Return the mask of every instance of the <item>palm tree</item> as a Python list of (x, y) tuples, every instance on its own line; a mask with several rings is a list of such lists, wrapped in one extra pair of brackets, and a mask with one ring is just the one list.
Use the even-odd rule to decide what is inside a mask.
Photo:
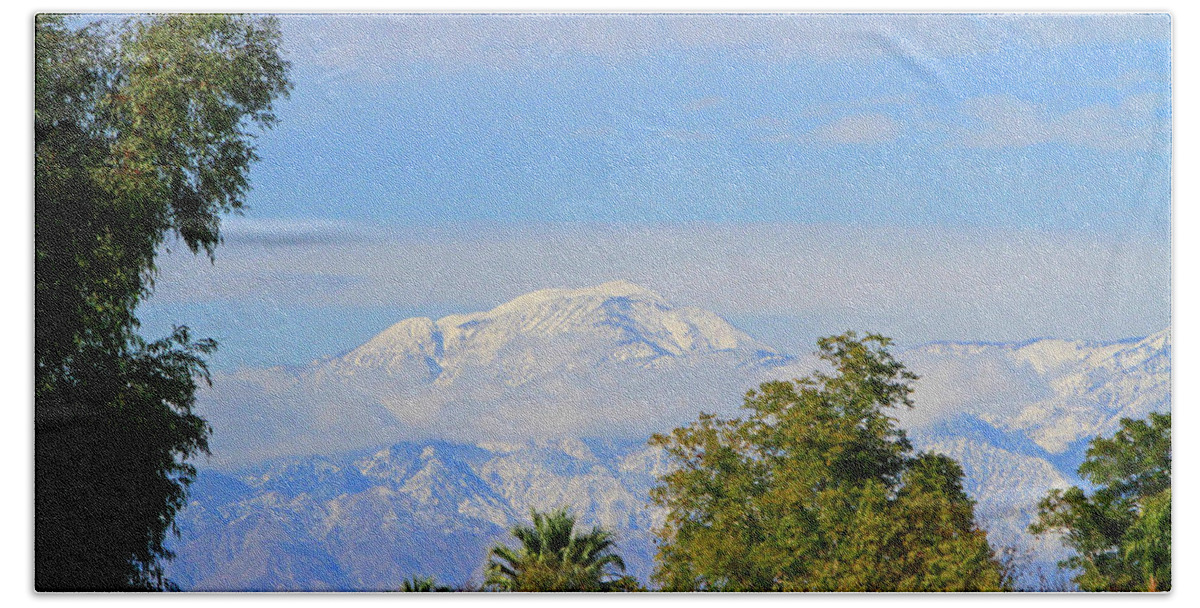
[(442, 592), (453, 591), (450, 587), (438, 585), (433, 576), (422, 577), (414, 576), (410, 579), (404, 581), (400, 590), (403, 592)]
[(613, 568), (624, 573), (625, 563), (615, 552), (614, 534), (599, 527), (594, 527), (587, 533), (575, 534), (576, 518), (563, 509), (548, 513), (532, 512), (533, 526), (518, 525), (513, 528), (512, 534), (522, 545), (518, 551), (504, 545), (497, 545), (492, 549), (486, 569), (486, 586), (496, 589), (510, 591), (604, 591), (628, 588), (628, 577), (614, 578)]

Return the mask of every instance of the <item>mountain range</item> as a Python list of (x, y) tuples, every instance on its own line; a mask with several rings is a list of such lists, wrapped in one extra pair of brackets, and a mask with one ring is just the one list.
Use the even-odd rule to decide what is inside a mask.
[[(528, 519), (529, 510), (570, 506), (585, 525), (599, 524), (615, 531), (631, 573), (646, 581), (653, 565), (653, 529), (663, 516), (648, 504), (648, 490), (669, 464), (661, 452), (646, 445), (647, 436), (694, 420), (701, 411), (736, 416), (744, 392), (765, 380), (803, 377), (818, 367), (816, 359), (777, 352), (704, 309), (675, 306), (650, 290), (622, 281), (581, 289), (553, 289), (534, 292), (485, 312), (401, 321), (350, 352), (300, 368), (246, 369), (214, 377), (214, 388), (201, 395), (198, 408), (214, 427), (214, 460), (203, 467), (180, 519), (169, 576), (187, 590), (387, 590), (413, 575), (431, 575), (452, 584), (478, 582), (487, 551), (495, 542), (511, 542), (506, 530)], [(1121, 419), (1170, 409), (1170, 332), (1166, 330), (1144, 338), (1106, 343), (1047, 339), (1016, 344), (936, 343), (894, 352), (916, 374), (915, 408), (895, 414), (919, 449), (943, 452), (963, 463), (967, 490), (978, 502), (976, 513), (995, 545), (1011, 545), (1047, 569), (1064, 553), (1056, 538), (1033, 539), (1025, 531), (1039, 499), (1051, 488), (1080, 483), (1075, 474), (1090, 438), (1115, 431)]]

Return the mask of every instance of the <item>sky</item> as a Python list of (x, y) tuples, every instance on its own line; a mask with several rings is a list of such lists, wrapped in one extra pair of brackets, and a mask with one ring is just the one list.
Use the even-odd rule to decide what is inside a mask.
[(282, 15), (283, 47), (293, 66), (294, 90), (278, 107), (279, 126), (261, 135), (244, 216), (227, 218), (215, 265), (178, 247), (164, 256), (156, 294), (139, 312), (151, 336), (181, 322), (223, 343), (213, 366), (294, 365), (345, 351), (402, 318), (486, 310), (528, 291), (627, 279), (655, 290), (676, 303), (711, 309), (769, 345), (791, 352), (811, 351), (814, 338), (851, 329), (879, 331), (909, 346), (931, 341), (1018, 341), (1047, 336), (1103, 341), (1146, 335), (1171, 325), (1171, 20), (1166, 15), (491, 15)]

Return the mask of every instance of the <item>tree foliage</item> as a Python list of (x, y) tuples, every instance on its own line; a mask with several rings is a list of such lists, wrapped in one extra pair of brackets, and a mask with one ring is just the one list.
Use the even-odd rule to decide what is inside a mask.
[(598, 527), (582, 533), (576, 533), (576, 519), (564, 509), (548, 513), (532, 512), (533, 526), (520, 525), (513, 528), (512, 534), (521, 544), (520, 548), (514, 549), (504, 545), (497, 545), (492, 549), (486, 569), (485, 586), (498, 590), (534, 592), (565, 591), (593, 592), (598, 591), (623, 591), (640, 590), (631, 577), (616, 575), (616, 571), (625, 571), (625, 565), (621, 557), (615, 553), (615, 540), (611, 532)]
[(433, 576), (428, 576), (422, 577), (414, 576), (403, 582), (400, 591), (405, 592), (445, 592), (454, 591), (451, 587), (438, 584)]
[(1121, 419), (1121, 428), (1110, 438), (1096, 438), (1091, 443), (1079, 472), (1095, 489), (1090, 493), (1078, 487), (1053, 491), (1039, 503), (1038, 521), (1029, 529), (1036, 534), (1057, 533), (1076, 554), (1060, 563), (1060, 567), (1080, 571), (1073, 579), (1084, 591), (1168, 591), (1171, 586), (1171, 414), (1151, 413), (1148, 420)]
[(192, 412), (197, 382), (208, 379), (203, 357), (216, 347), (212, 340), (193, 340), (184, 326), (163, 340), (147, 341), (138, 335), (135, 308), (152, 292), (156, 253), (174, 236), (192, 250), (212, 256), (219, 241), (220, 215), (242, 208), (254, 155), (254, 131), (273, 124), (272, 101), (288, 89), (275, 21), (224, 15), (169, 15), (71, 27), (60, 15), (41, 15), (35, 23), (35, 584), (39, 590), (110, 590), (167, 588), (160, 560), (171, 556), (162, 544), (195, 471), (187, 458), (207, 450), (208, 424)]
[(860, 339), (852, 332), (818, 341), (819, 356), (833, 367), (831, 375), (822, 372), (791, 382), (767, 382), (745, 396), (746, 417), (726, 421), (704, 413), (692, 424), (652, 438), (651, 443), (664, 447), (677, 466), (652, 490), (652, 500), (667, 511), (665, 525), (657, 531), (659, 547), (655, 579), (665, 590), (782, 591), (935, 591), (998, 590), (1005, 584), (1002, 567), (973, 518), (973, 503), (962, 490), (962, 469), (950, 458), (936, 454), (913, 454), (911, 444), (887, 412), (892, 408), (911, 407), (913, 375), (888, 353), (889, 339), (871, 333)]

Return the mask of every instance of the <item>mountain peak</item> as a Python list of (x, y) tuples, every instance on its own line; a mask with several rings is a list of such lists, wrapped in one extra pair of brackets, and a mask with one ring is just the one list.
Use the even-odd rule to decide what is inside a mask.
[(388, 383), (383, 387), (394, 402), (407, 401), (420, 389), (426, 401), (450, 385), (469, 386), (478, 399), (488, 401), (520, 387), (533, 391), (539, 380), (584, 374), (590, 384), (597, 368), (614, 366), (629, 371), (660, 366), (693, 366), (718, 356), (729, 366), (756, 368), (777, 354), (713, 313), (696, 307), (677, 307), (657, 293), (629, 281), (617, 280), (589, 287), (546, 289), (529, 293), (487, 311), (449, 315), (437, 320), (418, 318), (401, 321), (329, 365), (327, 371), (343, 378), (382, 373)]
[[(767, 349), (711, 312), (691, 307), (677, 307), (655, 292), (625, 280), (617, 280), (590, 287), (544, 289), (521, 296), (485, 312), (446, 316), (436, 322), (448, 353), (468, 346), (489, 360), (511, 345), (544, 360), (547, 355), (559, 358), (569, 357), (580, 361), (598, 356), (611, 359), (648, 361), (661, 356), (676, 356), (707, 352), (740, 350), (755, 351)], [(526, 367), (530, 356), (522, 354), (517, 357), (524, 360)]]
[[(678, 424), (695, 408), (713, 411), (739, 403), (746, 388), (759, 383), (759, 377), (792, 360), (750, 337), (716, 314), (696, 307), (676, 306), (651, 290), (627, 281), (613, 281), (589, 287), (544, 290), (527, 294), (487, 311), (401, 321), (345, 355), (317, 365), (303, 376), (309, 393), (320, 396), (318, 418), (344, 424), (348, 412), (370, 417), (370, 429), (394, 419), (403, 432), (425, 429), (472, 441), (555, 438), (582, 432), (627, 437), (643, 428)], [(577, 445), (566, 447), (574, 453), (585, 454)], [(690, 396), (699, 389), (703, 397)]]
[(551, 288), (538, 290), (518, 297), (491, 310), (488, 314), (500, 314), (547, 306), (555, 306), (561, 303), (581, 300), (604, 301), (615, 299), (632, 299), (649, 301), (661, 305), (670, 305), (662, 296), (642, 286), (623, 280), (615, 280), (598, 285), (579, 288)]
[(647, 288), (625, 280), (614, 280), (589, 288), (584, 288), (580, 291), (594, 292), (598, 295), (606, 295), (611, 297), (646, 296), (661, 299), (661, 296)]

